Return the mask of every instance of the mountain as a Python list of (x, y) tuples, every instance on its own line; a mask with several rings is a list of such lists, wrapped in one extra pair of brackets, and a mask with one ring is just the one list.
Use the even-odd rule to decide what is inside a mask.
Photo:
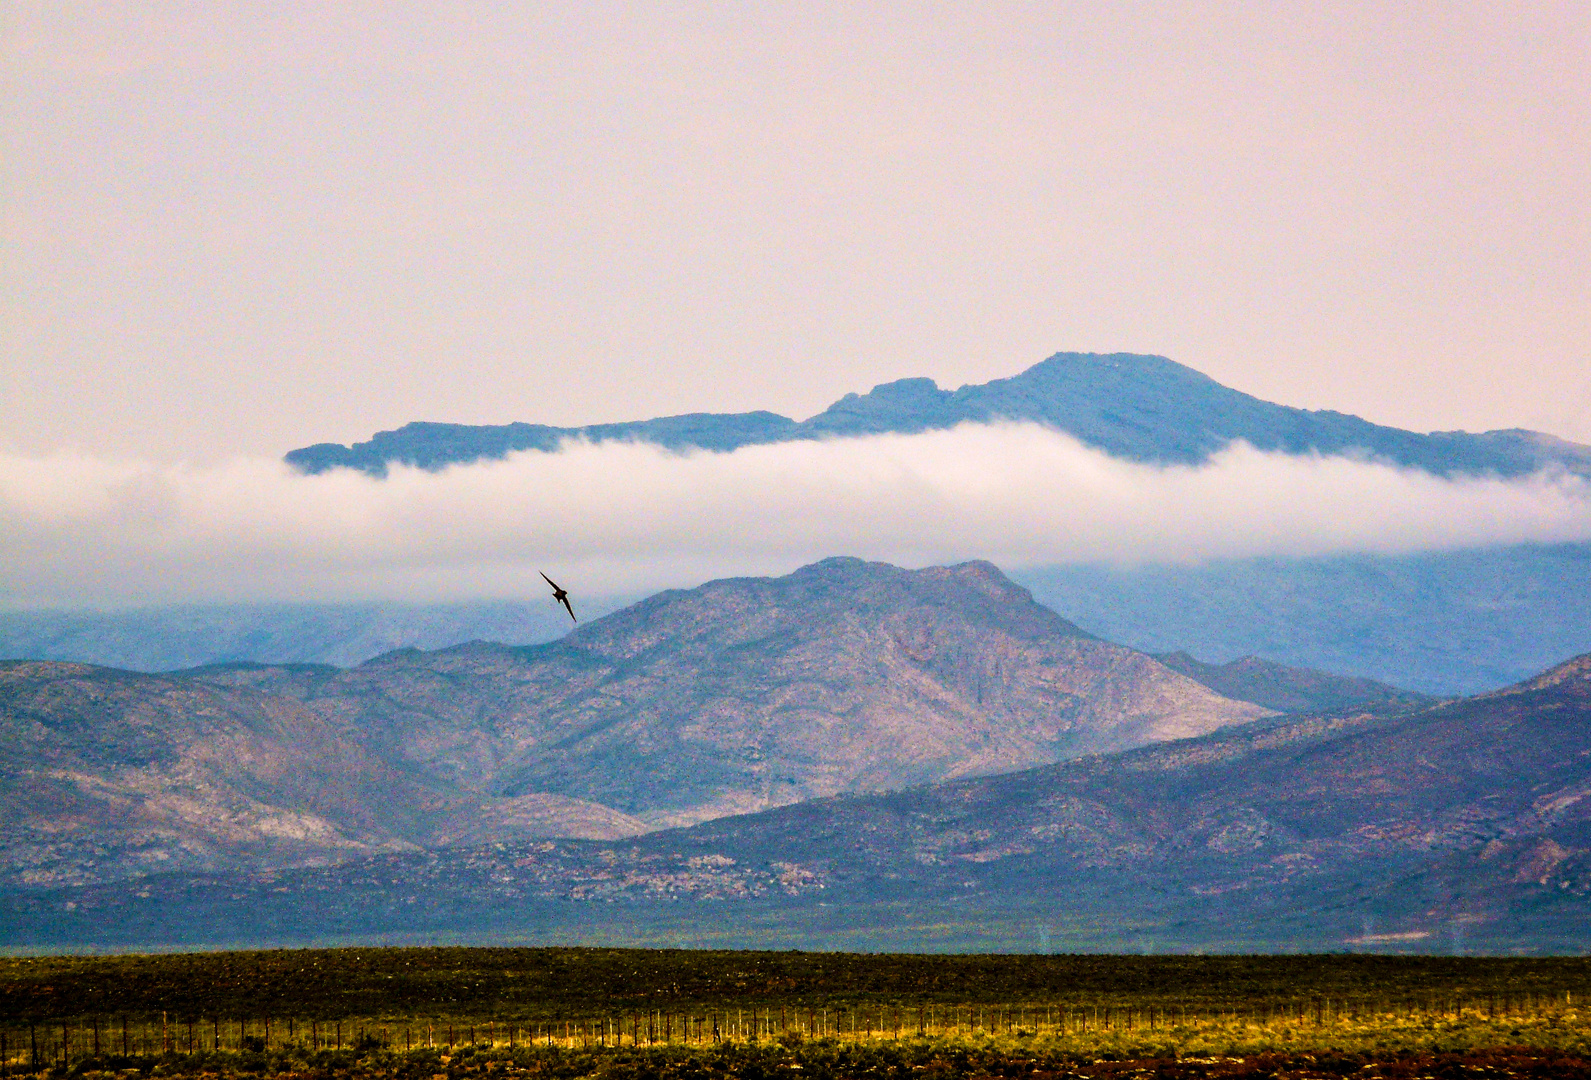
[[(1283, 940), (1337, 934), (1338, 945), (1373, 933), (1442, 938), (1454, 931), (1521, 944), (1585, 947), (1584, 903), (1591, 887), (1591, 663), (1588, 654), (1505, 691), (1437, 705), (1403, 716), (1273, 721), (1194, 740), (994, 778), (942, 785), (880, 799), (840, 801), (700, 827), (691, 834), (692, 853), (710, 847), (758, 850), (773, 859), (827, 869), (832, 886), (890, 880), (920, 892), (955, 892), (974, 870), (977, 888), (1005, 895), (1040, 897), (1063, 911), (1090, 881), (1117, 919), (1158, 906), (1187, 929)], [(865, 834), (870, 842), (838, 850), (821, 837)]]
[(163, 870), (195, 871), (244, 865), (272, 866), (337, 861), (376, 851), (410, 850), (451, 841), (573, 835), (603, 837), (629, 836), (645, 827), (606, 808), (551, 795), (491, 798), (425, 784), (368, 750), (360, 733), (292, 700), (243, 687), (221, 687), (190, 679), (50, 662), (0, 662), (0, 882), (32, 886), (112, 880)]
[(1468, 695), (1495, 689), (1527, 678), (1564, 656), (1591, 650), (1591, 570), (1591, 543), (1580, 542), (1405, 554), (1221, 560), (1199, 565), (1122, 568), (1075, 566), (1028, 568), (1018, 578), (1040, 601), (1100, 636), (1155, 654), (1186, 649), (1197, 655), (1228, 660), (1250, 654), (1291, 665), (1359, 676), (1438, 696)]
[(1418, 433), (1377, 425), (1351, 415), (1276, 405), (1226, 387), (1198, 372), (1161, 356), (1059, 353), (1013, 377), (944, 391), (928, 378), (908, 378), (876, 386), (867, 395), (849, 394), (821, 413), (800, 422), (772, 413), (698, 414), (570, 428), (524, 423), (478, 426), (417, 421), (351, 445), (325, 443), (289, 451), (284, 460), (307, 474), (348, 467), (382, 476), (392, 463), (435, 469), (449, 464), (504, 457), (513, 451), (553, 451), (566, 439), (642, 441), (674, 449), (733, 450), (743, 446), (801, 440), (945, 429), (965, 422), (1030, 421), (1063, 431), (1114, 456), (1142, 462), (1196, 464), (1238, 439), (1264, 450), (1328, 455), (1355, 453), (1441, 475), (1490, 473), (1513, 477), (1554, 465), (1591, 477), (1591, 448), (1526, 430)]
[[(833, 797), (612, 843), (560, 841), (385, 854), (338, 866), (261, 875), (159, 876), (139, 883), (0, 897), (7, 943), (302, 941), (311, 911), (318, 934), (371, 939), (570, 940), (953, 949), (1032, 948), (1034, 935), (1072, 951), (1144, 949), (1584, 952), (1591, 940), (1583, 915), (1591, 890), (1591, 654), (1506, 690), (1400, 713), (1274, 718), (1189, 739), (997, 776), (955, 780), (895, 793)], [(202, 916), (212, 937), (194, 934), (193, 917)]]
[(1310, 669), (1284, 665), (1250, 655), (1222, 664), (1204, 663), (1181, 651), (1155, 655), (1158, 661), (1228, 698), (1252, 702), (1282, 713), (1329, 712), (1359, 709), (1395, 710), (1433, 702), (1429, 696), (1399, 689), (1374, 680), (1334, 675)]
[[(403, 788), (405, 779), (345, 742), (322, 717), (293, 703), (244, 690), (225, 690), (188, 681), (59, 663), (12, 662), (0, 665), (0, 764), (5, 878), (26, 884), (118, 878), (163, 869), (203, 869), (248, 860), (292, 862), (346, 857), (381, 847), (391, 788)], [(312, 777), (295, 767), (306, 758), (318, 762)]]
[[(1406, 554), (1216, 560), (1202, 565), (1029, 567), (1014, 574), (1038, 599), (1099, 636), (1154, 654), (1182, 650), (1223, 663), (1249, 654), (1282, 664), (1364, 677), (1434, 695), (1469, 694), (1510, 684), (1570, 651), (1591, 649), (1591, 608), (1576, 599), (1591, 586), (1591, 545), (1583, 542)], [(765, 412), (726, 417), (706, 414), (579, 428), (413, 424), (350, 446), (326, 444), (290, 452), (286, 458), (307, 473), (348, 466), (381, 475), (392, 461), (433, 468), (524, 450), (553, 450), (562, 438), (637, 439), (676, 449), (728, 450), (755, 443), (920, 430), (1007, 417), (1044, 423), (1127, 459), (1158, 462), (1198, 462), (1236, 438), (1273, 451), (1361, 454), (1447, 475), (1490, 472), (1509, 477), (1540, 468), (1562, 468), (1591, 477), (1591, 449), (1525, 431), (1419, 434), (1375, 425), (1341, 413), (1301, 410), (1259, 401), (1162, 357), (1059, 353), (1015, 377), (947, 392), (926, 379), (906, 379), (847, 396), (816, 416), (800, 422)], [(232, 661), (360, 663), (395, 647), (440, 648), (478, 638), (524, 645), (553, 639), (564, 630), (544, 597), (527, 604), (385, 605), (225, 605), (98, 613), (0, 611), (0, 657), (67, 660), (144, 670), (164, 670)], [(638, 597), (581, 595), (610, 611)]]
[[(1591, 650), (1591, 607), (1579, 599), (1591, 591), (1591, 543), (1568, 543), (1412, 554), (1227, 560), (1197, 566), (1033, 567), (1011, 573), (1036, 599), (1097, 636), (1155, 654), (1184, 650), (1225, 659), (1256, 655), (1269, 661), (1366, 678), (1437, 696), (1471, 695), (1525, 679), (1565, 653)], [(144, 671), (163, 671), (229, 662), (357, 664), (397, 648), (439, 649), (477, 639), (522, 644), (550, 641), (568, 631), (568, 618), (543, 594), (529, 601), (424, 605), (372, 604), (186, 606), (113, 612), (0, 612), (0, 657), (62, 660)], [(612, 612), (638, 598), (582, 595), (582, 614)]]
[(1583, 918), (1591, 880), (1591, 659), (1586, 654), (1513, 688), (1389, 717), (1366, 714), (1273, 720), (1190, 740), (991, 778), (953, 782), (877, 798), (833, 800), (706, 824), (685, 833), (644, 838), (637, 848), (653, 854), (666, 845), (694, 857), (713, 851), (757, 851), (761, 858), (809, 868), (836, 898), (879, 889), (924, 896), (977, 892), (1028, 902), (1058, 917), (1086, 912), (1121, 921), (1157, 915), (1163, 931), (1197, 939), (1343, 946), (1365, 936), (1442, 943), (1455, 931), (1516, 946), (1584, 948), (1591, 940)]
[(548, 792), (604, 804), (655, 826), (677, 825), (847, 791), (890, 789), (962, 775), (995, 772), (1198, 733), (1268, 715), (1263, 707), (1228, 700), (1140, 653), (1094, 638), (1043, 607), (987, 562), (913, 571), (836, 557), (774, 579), (727, 579), (692, 590), (667, 592), (580, 627), (555, 643), (517, 648), (478, 642), (433, 653), (398, 651), (347, 671), (245, 667), (195, 671), (192, 678), (287, 696), (367, 734), (382, 755), (434, 781), (493, 796)]
[(521, 648), (478, 642), (435, 652), (400, 649), (347, 671), (324, 665), (226, 664), (159, 676), (60, 663), (16, 662), (0, 665), (0, 735), (5, 741), (1, 876), (18, 885), (110, 880), (163, 867), (192, 870), (334, 861), (376, 851), (549, 837), (607, 838), (840, 792), (874, 790), (1001, 770), (1200, 732), (1269, 715), (1261, 706), (1228, 700), (1139, 653), (1089, 636), (1046, 609), (985, 562), (912, 572), (852, 559), (830, 559), (779, 579), (733, 579), (659, 596), (589, 623), (559, 642)]
[[(1591, 607), (1579, 598), (1591, 593), (1591, 543), (1568, 543), (1412, 554), (1222, 560), (1198, 566), (1032, 567), (1011, 573), (1037, 600), (1097, 636), (1155, 654), (1184, 650), (1225, 661), (1253, 654), (1271, 662), (1362, 677), (1438, 696), (1474, 694), (1523, 680), (1568, 652), (1591, 651)], [(440, 605), (363, 604), (187, 606), (115, 612), (0, 612), (0, 657), (64, 660), (145, 671), (163, 671), (229, 662), (358, 664), (399, 647), (439, 649), (477, 639), (519, 644), (547, 642), (568, 632), (568, 618), (543, 594), (529, 601)], [(582, 616), (615, 610), (639, 598), (582, 595)]]

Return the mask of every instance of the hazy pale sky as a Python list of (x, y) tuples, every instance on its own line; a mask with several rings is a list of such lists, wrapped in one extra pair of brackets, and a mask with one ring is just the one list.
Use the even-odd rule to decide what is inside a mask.
[(410, 420), (592, 422), (688, 411), (769, 408), (799, 417), (882, 380), (925, 373), (950, 386), (1012, 374), (1056, 350), (1156, 351), (1272, 401), (1340, 409), (1416, 430), (1529, 426), (1591, 443), (1591, 11), (1588, 3), (963, 4), (83, 4), (6, 0), (4, 18), (0, 449), (27, 456), (75, 451), (201, 462), (357, 438)]

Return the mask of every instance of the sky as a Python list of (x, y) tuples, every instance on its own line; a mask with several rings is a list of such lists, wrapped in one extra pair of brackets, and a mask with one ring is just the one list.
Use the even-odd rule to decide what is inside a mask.
[(326, 441), (350, 442), (415, 419), (578, 424), (701, 410), (770, 409), (800, 418), (884, 380), (926, 374), (948, 387), (1010, 375), (1060, 350), (1159, 352), (1269, 401), (1342, 410), (1414, 430), (1524, 426), (1591, 443), (1591, 9), (1582, 3), (962, 4), (84, 4), (14, 0), (4, 5), (0, 449), (23, 454), (80, 452), (206, 463)]
[(1415, 431), (1528, 427), (1591, 444), (1591, 8), (1584, 4), (756, 4), (81, 4), (12, 0), (0, 16), (0, 607), (382, 596), (431, 600), (531, 589), (546, 560), (615, 589), (645, 590), (846, 553), (917, 564), (981, 556), (1009, 565), (1418, 550), (1522, 540), (1591, 539), (1591, 493), (1574, 477), (1449, 482), (1362, 462), (1287, 459), (1238, 447), (1193, 471), (1116, 463), (1057, 434), (1019, 426), (677, 457), (638, 447), (585, 447), (422, 475), (294, 477), (279, 465), (283, 451), (321, 441), (353, 442), (413, 420), (579, 424), (689, 412), (769, 409), (799, 418), (882, 381), (927, 374), (948, 388), (1011, 375), (1057, 351), (1156, 352), (1269, 401), (1343, 411)]

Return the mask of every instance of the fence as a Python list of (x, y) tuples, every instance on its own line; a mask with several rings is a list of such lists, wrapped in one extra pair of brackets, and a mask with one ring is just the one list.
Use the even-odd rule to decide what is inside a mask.
[(1387, 1000), (1314, 998), (1230, 1004), (1125, 1003), (905, 1004), (631, 1010), (563, 1018), (460, 1020), (369, 1020), (254, 1017), (92, 1016), (0, 1026), (0, 1072), (27, 1072), (87, 1058), (148, 1058), (174, 1054), (300, 1052), (486, 1048), (558, 1047), (563, 1049), (754, 1043), (798, 1037), (859, 1042), (919, 1038), (972, 1038), (1015, 1035), (1062, 1038), (1114, 1032), (1147, 1032), (1199, 1028), (1323, 1028), (1370, 1020), (1506, 1020), (1512, 1018), (1563, 1020), (1575, 1018), (1572, 992), (1557, 994), (1491, 994), (1470, 997)]

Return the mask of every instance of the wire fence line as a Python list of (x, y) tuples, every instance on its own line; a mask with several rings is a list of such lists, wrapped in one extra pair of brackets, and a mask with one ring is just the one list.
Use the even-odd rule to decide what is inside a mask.
[(623, 1009), (543, 1018), (463, 1017), (302, 1018), (296, 1017), (147, 1014), (93, 1015), (18, 1023), (0, 1021), (0, 1069), (7, 1073), (36, 1071), (87, 1059), (144, 1059), (171, 1055), (299, 1053), (545, 1048), (582, 1049), (828, 1040), (863, 1042), (1012, 1036), (1061, 1038), (1120, 1033), (1190, 1030), (1320, 1030), (1366, 1022), (1491, 1022), (1525, 1020), (1579, 1025), (1573, 992), (1384, 1000), (1317, 997), (1213, 1004), (1140, 1003), (889, 1004), (828, 1006), (815, 1004), (677, 1009)]

